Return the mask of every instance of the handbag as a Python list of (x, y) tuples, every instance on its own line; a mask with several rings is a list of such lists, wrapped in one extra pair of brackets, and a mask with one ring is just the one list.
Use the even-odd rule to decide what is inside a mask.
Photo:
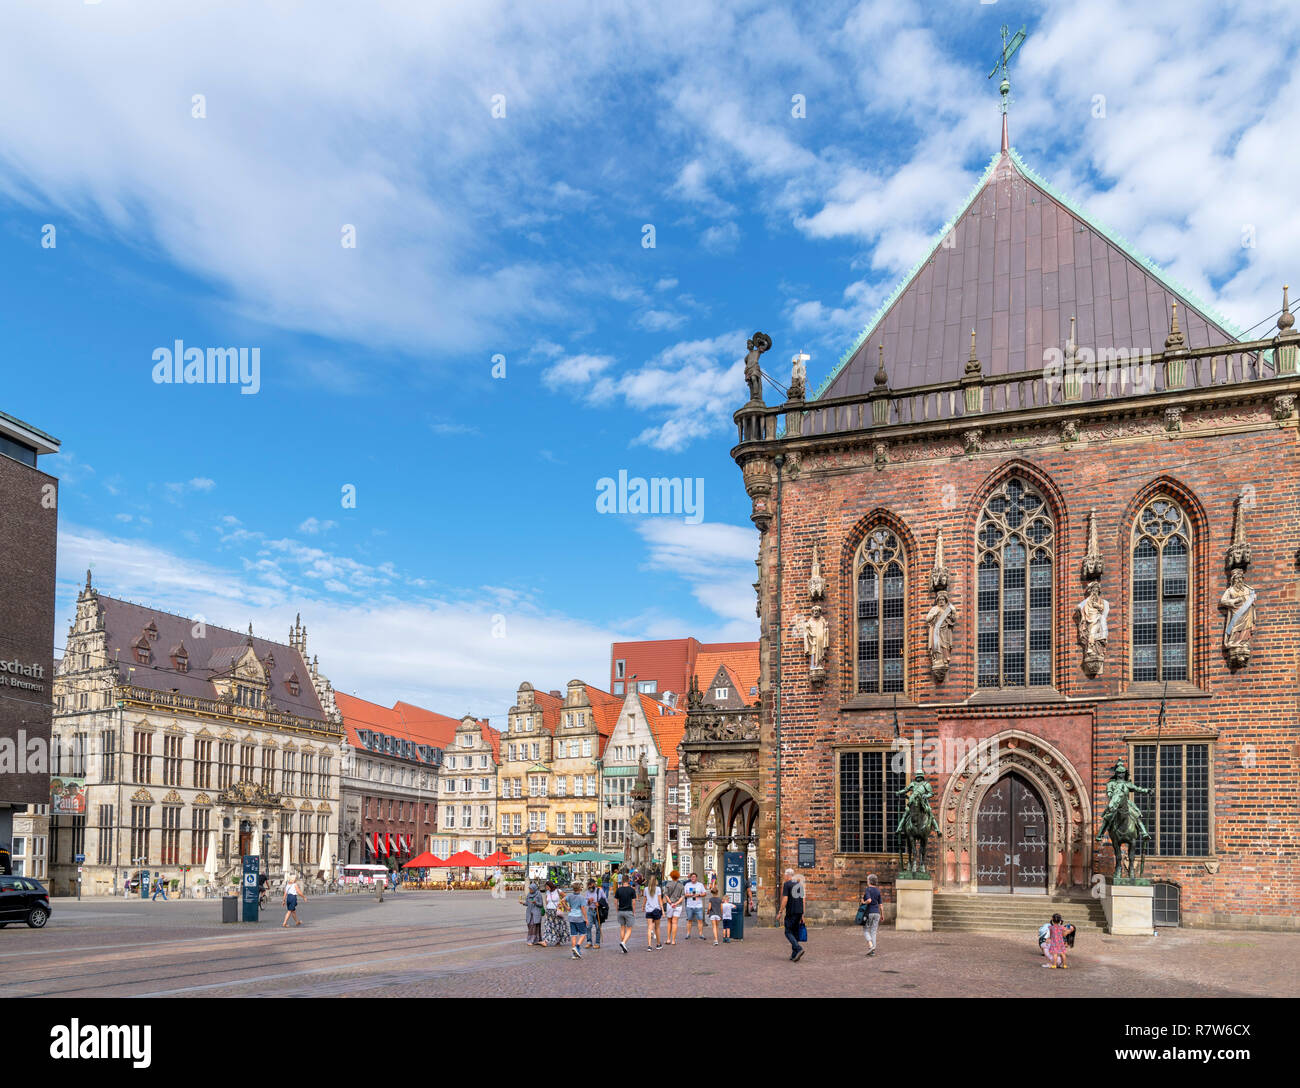
[(801, 942), (807, 942), (808, 938), (808, 934), (806, 926), (803, 922), (800, 922), (798, 932), (797, 939)]
[(868, 904), (864, 903), (858, 907), (855, 919), (855, 924), (859, 926), (865, 926), (867, 921)]

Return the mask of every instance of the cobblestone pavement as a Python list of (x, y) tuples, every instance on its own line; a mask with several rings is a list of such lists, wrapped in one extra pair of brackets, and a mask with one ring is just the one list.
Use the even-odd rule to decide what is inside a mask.
[(522, 910), (513, 897), (500, 902), (483, 893), (398, 892), (379, 903), (366, 895), (320, 897), (303, 905), (303, 928), (281, 929), (279, 910), (266, 913), (260, 924), (221, 925), (216, 901), (144, 902), (137, 900), (55, 900), (52, 922), (40, 932), (12, 925), (0, 932), (0, 973), (8, 996), (301, 997), (384, 996), (546, 996), (584, 992), (599, 996), (1094, 996), (1117, 993), (1140, 997), (1296, 996), (1300, 991), (1300, 936), (1215, 930), (1165, 930), (1153, 938), (1081, 937), (1068, 971), (1044, 971), (1034, 935), (881, 932), (878, 956), (869, 959), (857, 927), (812, 928), (806, 958), (792, 965), (780, 931), (750, 926), (745, 941), (716, 946), (694, 939), (648, 953), (640, 920), (626, 955), (617, 946), (617, 926), (604, 926), (605, 947), (575, 962), (566, 950), (532, 948), (523, 944)]

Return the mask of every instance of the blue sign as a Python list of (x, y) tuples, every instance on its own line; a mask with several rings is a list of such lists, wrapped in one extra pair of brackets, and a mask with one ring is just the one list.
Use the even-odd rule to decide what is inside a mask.
[(75, 864), (83, 864), (85, 861), (85, 854), (75, 854), (73, 859)]
[(243, 856), (241, 897), (242, 905), (242, 921), (256, 923), (259, 919), (259, 891), (258, 887), (259, 867), (259, 857), (254, 855)]
[(140, 897), (148, 900), (150, 887), (150, 872), (147, 870), (142, 870), (140, 876)]
[(744, 877), (745, 855), (739, 852), (724, 852), (723, 872), (724, 876), (724, 897), (732, 904), (731, 929), (732, 940), (743, 940), (744, 928)]

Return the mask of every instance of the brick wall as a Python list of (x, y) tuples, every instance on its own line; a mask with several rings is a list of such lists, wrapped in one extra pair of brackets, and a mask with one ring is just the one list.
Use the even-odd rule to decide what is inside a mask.
[[(1194, 525), (1191, 683), (1171, 692), (1164, 734), (1213, 734), (1212, 858), (1147, 861), (1147, 876), (1180, 884), (1183, 910), (1195, 920), (1269, 920), (1292, 925), (1300, 914), (1298, 810), (1297, 651), (1300, 636), (1296, 560), (1300, 537), (1300, 461), (1295, 424), (1263, 422), (1268, 417), (1205, 412), (1196, 431), (1171, 434), (1088, 431), (1087, 440), (1070, 444), (1027, 436), (1022, 449), (928, 457), (925, 450), (890, 449), (890, 464), (875, 468), (871, 451), (842, 446), (822, 452), (809, 442), (786, 465), (780, 511), (783, 647), (780, 858), (773, 854), (776, 805), (774, 713), (777, 518), (764, 538), (763, 854), (767, 881), (794, 862), (798, 837), (817, 840), (817, 865), (808, 874), (811, 900), (852, 900), (868, 870), (892, 880), (894, 858), (836, 856), (834, 745), (893, 739), (892, 706), (855, 706), (852, 558), (868, 527), (884, 523), (907, 547), (906, 686), (897, 711), (903, 735), (982, 737), (1010, 727), (1041, 736), (1065, 755), (1090, 796), (1089, 839), (1105, 803), (1104, 783), (1131, 733), (1155, 727), (1161, 688), (1129, 683), (1130, 533), (1140, 505), (1163, 490), (1177, 498)], [(983, 705), (975, 692), (975, 521), (990, 491), (1014, 472), (1027, 478), (1047, 497), (1055, 522), (1054, 692), (1017, 705)], [(1224, 551), (1231, 539), (1234, 499), (1253, 487), (1244, 529), (1254, 554), (1246, 579), (1258, 592), (1256, 632), (1249, 666), (1232, 673), (1222, 654)], [(1109, 649), (1103, 676), (1090, 680), (1081, 670), (1073, 612), (1084, 591), (1080, 575), (1088, 512), (1094, 508), (1105, 567), (1103, 594), (1111, 603)], [(936, 531), (942, 528), (957, 620), (950, 673), (938, 684), (930, 673), (923, 616), (934, 599), (929, 582)], [(818, 545), (827, 586), (823, 609), (832, 630), (827, 677), (813, 686), (792, 620), (809, 609), (807, 582), (814, 542)], [(1093, 850), (1079, 884), (1112, 870), (1109, 844)], [(934, 808), (939, 817), (948, 776), (936, 777)]]

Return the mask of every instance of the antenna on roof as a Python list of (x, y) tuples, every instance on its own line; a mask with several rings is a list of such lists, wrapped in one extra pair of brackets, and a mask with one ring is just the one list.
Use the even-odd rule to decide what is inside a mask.
[(1008, 64), (1025, 40), (1027, 35), (1025, 27), (1020, 28), (1015, 34), (1009, 37), (1009, 27), (1005, 24), (1001, 26), (1002, 48), (999, 58), (989, 75), (990, 80), (1000, 69), (1003, 77), (999, 89), (1001, 97), (1002, 127), (1001, 151), (1006, 152), (1009, 148), (1009, 137), (1007, 115), (1010, 86), (1007, 69)]

